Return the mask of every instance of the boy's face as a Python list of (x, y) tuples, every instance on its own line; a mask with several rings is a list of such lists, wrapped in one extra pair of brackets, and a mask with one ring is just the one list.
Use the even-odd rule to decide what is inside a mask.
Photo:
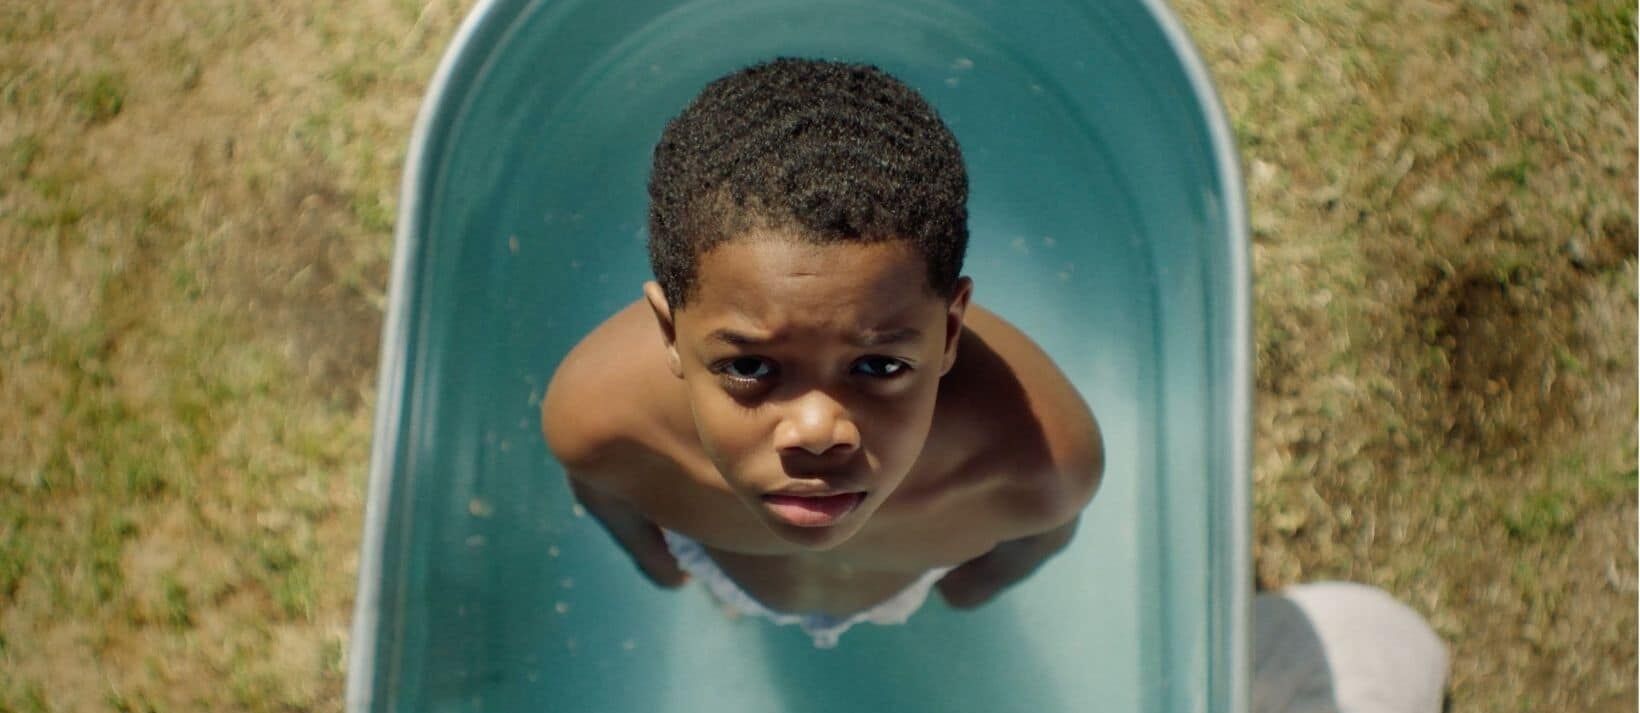
[(657, 283), (644, 286), (667, 342), (671, 370), (685, 382), (702, 446), (732, 490), (781, 538), (814, 549), (827, 549), (851, 538), (899, 485), (917, 461), (931, 427), (939, 378), (951, 367), (972, 284), (964, 277), (951, 300), (938, 297), (928, 287), (924, 260), (905, 242), (815, 245), (775, 234), (753, 234), (721, 244), (699, 258), (695, 293), (685, 307), (672, 311)]

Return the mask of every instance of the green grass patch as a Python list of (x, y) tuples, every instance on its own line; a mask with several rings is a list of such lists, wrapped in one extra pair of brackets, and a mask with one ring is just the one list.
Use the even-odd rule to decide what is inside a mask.
[(1613, 59), (1636, 54), (1636, 7), (1634, 3), (1623, 0), (1593, 0), (1573, 3), (1568, 6), (1571, 30), (1577, 40), (1605, 52)]
[(1622, 502), (1633, 501), (1637, 492), (1640, 492), (1640, 469), (1631, 467), (1626, 469), (1614, 469), (1598, 471), (1588, 484), (1592, 496), (1601, 506)]
[[(54, 709), (47, 701), (43, 687), (33, 683), (28, 683), (23, 685), (21, 690), (14, 699), (17, 713), (53, 713)], [(6, 698), (12, 698), (9, 694)]]
[(1569, 495), (1558, 490), (1531, 494), (1518, 501), (1503, 513), (1502, 521), (1511, 538), (1530, 543), (1542, 542), (1551, 538), (1569, 533), (1577, 514)]
[[(37, 135), (25, 134), (11, 140), (0, 154), (0, 173), (12, 180), (24, 179), (42, 151), (42, 143)], [(0, 196), (7, 190), (2, 182), (0, 184)]]
[(384, 79), (385, 64), (375, 58), (356, 55), (335, 65), (327, 77), (350, 99), (358, 99), (367, 96), (376, 85)]
[(129, 697), (122, 693), (111, 690), (104, 696), (104, 703), (111, 709), (117, 713), (160, 713), (160, 709), (145, 697), (141, 696)]
[(108, 71), (97, 71), (83, 78), (80, 82), (74, 96), (74, 108), (77, 115), (84, 122), (90, 124), (99, 124), (109, 121), (120, 114), (125, 105), (128, 88), (125, 78), (121, 74)]
[(394, 216), (392, 207), (377, 195), (365, 193), (356, 193), (351, 202), (352, 213), (359, 224), (368, 231), (381, 234), (391, 233), (394, 223)]
[(334, 637), (325, 640), (322, 645), (320, 658), (322, 671), (327, 675), (340, 677), (345, 674), (346, 664), (347, 643), (345, 639)]
[(48, 171), (32, 172), (21, 182), (28, 188), (34, 191), (38, 200), (36, 205), (25, 205), (17, 211), (20, 222), (32, 231), (28, 236), (32, 239), (57, 238), (65, 231), (78, 225), (88, 214), (90, 208), (83, 199), (82, 182), (86, 175), (80, 170), (56, 168)]
[(1526, 157), (1520, 157), (1504, 163), (1493, 168), (1490, 175), (1491, 179), (1511, 184), (1518, 189), (1523, 189), (1527, 187), (1533, 168), (1533, 161)]
[(265, 535), (252, 544), (257, 553), (259, 568), (258, 577), (266, 588), (278, 610), (287, 618), (311, 620), (315, 611), (317, 596), (316, 589), (315, 554), (310, 547), (304, 547), (302, 552), (278, 535)]
[(66, 90), (67, 80), (54, 74), (54, 68), (42, 65), (37, 61), (33, 61), (22, 52), (9, 56), (0, 47), (0, 106), (16, 111), (24, 111), (46, 105), (54, 105)]
[(112, 601), (123, 592), (125, 582), (121, 562), (126, 543), (137, 533), (137, 525), (124, 512), (110, 512), (106, 509), (92, 510), (89, 523), (81, 523), (88, 533), (83, 546), (86, 556), (84, 561), (89, 563), (91, 580), (91, 600), (81, 603), (87, 608), (100, 607)]
[(1586, 377), (1591, 374), (1585, 362), (1564, 345), (1558, 343), (1553, 350), (1556, 365), (1562, 371), (1580, 377)]
[[(4, 513), (5, 522), (0, 527), (0, 542), (6, 543), (5, 547), (0, 549), (0, 604), (10, 604), (23, 578), (29, 571), (28, 563), (34, 556), (34, 543), (31, 537), (26, 512), (13, 511)], [(8, 492), (7, 502), (16, 503), (21, 500)]]
[(198, 87), (203, 75), (204, 66), (198, 55), (191, 49), (187, 38), (179, 37), (168, 41), (157, 54), (157, 62), (171, 71), (176, 81), (175, 87), (182, 92), (188, 92)]
[(19, 2), (0, 5), (0, 39), (8, 43), (18, 43), (48, 37), (57, 30), (57, 20), (54, 8), (48, 3)]
[(163, 592), (163, 614), (166, 621), (169, 625), (179, 629), (191, 627), (194, 621), (188, 589), (176, 579), (173, 574), (168, 573), (161, 578), (161, 585)]

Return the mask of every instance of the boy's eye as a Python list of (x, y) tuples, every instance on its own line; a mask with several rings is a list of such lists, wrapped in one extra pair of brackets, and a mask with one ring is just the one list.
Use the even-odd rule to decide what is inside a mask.
[(906, 363), (898, 359), (887, 357), (865, 357), (854, 363), (854, 370), (858, 373), (877, 378), (887, 378), (897, 376), (909, 369)]
[(725, 362), (720, 368), (720, 372), (734, 379), (751, 380), (763, 379), (773, 374), (773, 365), (767, 360), (755, 357), (739, 357)]

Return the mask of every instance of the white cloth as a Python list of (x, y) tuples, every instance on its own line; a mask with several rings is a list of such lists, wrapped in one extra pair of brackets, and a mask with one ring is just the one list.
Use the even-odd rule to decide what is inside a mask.
[(1328, 582), (1295, 586), (1279, 592), (1258, 595), (1253, 602), (1252, 713), (1438, 713), (1442, 707), (1449, 659), (1444, 643), (1418, 614), (1379, 589), (1352, 583)]
[(843, 617), (820, 613), (797, 614), (778, 612), (770, 609), (747, 593), (721, 570), (699, 543), (685, 536), (662, 528), (662, 532), (668, 547), (682, 569), (703, 583), (720, 602), (743, 615), (765, 617), (779, 625), (798, 625), (811, 637), (816, 648), (830, 649), (836, 646), (841, 635), (855, 624), (865, 622), (881, 625), (897, 625), (905, 623), (924, 603), (932, 586), (953, 568), (947, 567), (930, 570), (901, 592), (867, 610)]

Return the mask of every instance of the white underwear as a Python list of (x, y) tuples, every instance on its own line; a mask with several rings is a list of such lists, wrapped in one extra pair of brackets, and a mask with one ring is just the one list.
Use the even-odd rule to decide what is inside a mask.
[(779, 625), (798, 625), (812, 638), (815, 647), (826, 649), (835, 647), (841, 635), (856, 623), (867, 622), (882, 625), (904, 624), (924, 603), (932, 586), (954, 567), (936, 568), (925, 573), (915, 582), (894, 596), (864, 611), (845, 617), (840, 617), (822, 613), (794, 614), (773, 611), (747, 593), (721, 570), (699, 543), (685, 536), (662, 528), (662, 532), (668, 547), (682, 569), (705, 584), (709, 592), (726, 606), (743, 615), (764, 617)]

